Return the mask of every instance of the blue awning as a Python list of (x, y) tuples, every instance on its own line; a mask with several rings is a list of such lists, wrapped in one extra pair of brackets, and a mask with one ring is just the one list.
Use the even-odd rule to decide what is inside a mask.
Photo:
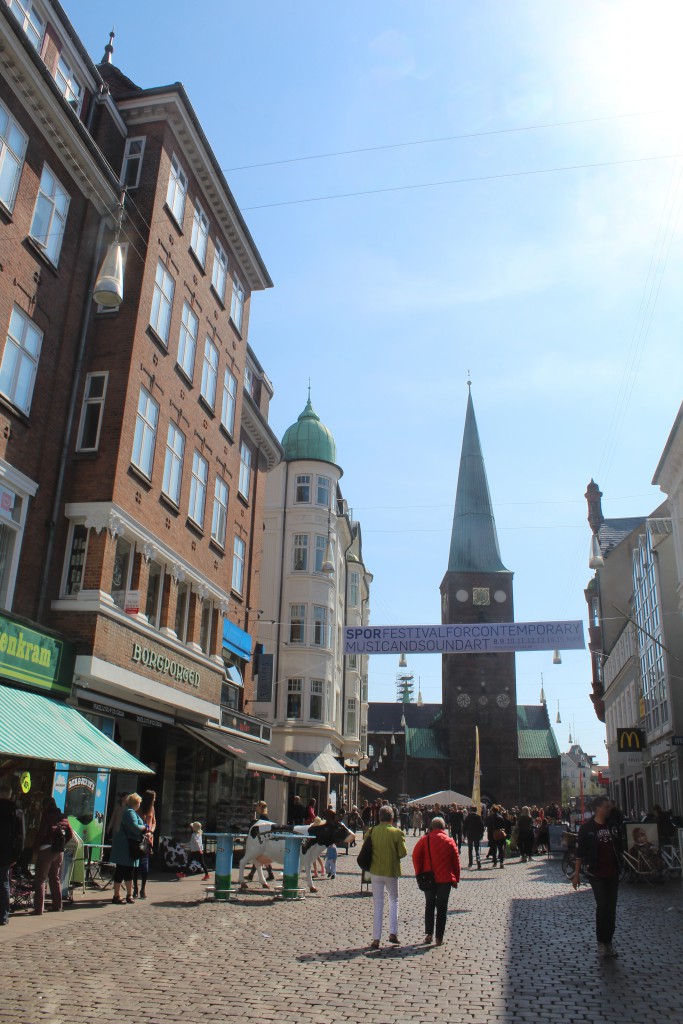
[(223, 635), (223, 647), (229, 650), (245, 661), (251, 660), (253, 647), (253, 640), (250, 634), (241, 629), (233, 623), (226, 619), (224, 622)]

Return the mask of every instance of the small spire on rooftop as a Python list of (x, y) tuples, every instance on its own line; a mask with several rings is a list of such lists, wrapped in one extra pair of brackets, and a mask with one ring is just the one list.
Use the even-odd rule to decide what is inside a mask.
[(115, 37), (115, 27), (113, 26), (109, 34), (109, 43), (105, 45), (103, 58), (102, 59), (101, 64), (107, 63), (112, 64), (112, 57), (114, 50), (113, 41)]

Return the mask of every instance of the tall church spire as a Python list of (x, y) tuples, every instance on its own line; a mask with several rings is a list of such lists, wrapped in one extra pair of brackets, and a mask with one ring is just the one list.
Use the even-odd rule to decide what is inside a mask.
[(473, 404), (470, 390), (468, 397), (449, 558), (448, 572), (507, 572), (501, 560), (495, 523)]

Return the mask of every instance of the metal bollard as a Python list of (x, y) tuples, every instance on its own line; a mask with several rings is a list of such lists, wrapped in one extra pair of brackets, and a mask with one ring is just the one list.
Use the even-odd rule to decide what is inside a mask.
[(234, 839), (232, 834), (217, 834), (214, 900), (219, 901), (229, 901), (232, 886), (233, 843)]
[(299, 899), (303, 898), (300, 891), (300, 858), (302, 842), (308, 837), (294, 834), (286, 834), (285, 839), (285, 846), (282, 889), (281, 895), (283, 899)]

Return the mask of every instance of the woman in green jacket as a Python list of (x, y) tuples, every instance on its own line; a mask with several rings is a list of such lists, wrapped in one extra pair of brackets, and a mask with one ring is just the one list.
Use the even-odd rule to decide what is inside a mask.
[(370, 871), (372, 879), (373, 907), (373, 938), (370, 949), (379, 949), (382, 931), (384, 902), (384, 895), (386, 890), (389, 904), (389, 943), (399, 944), (398, 933), (398, 879), (401, 875), (401, 860), (407, 854), (404, 832), (392, 825), (393, 813), (391, 806), (383, 805), (379, 812), (379, 824), (371, 829), (372, 855)]

